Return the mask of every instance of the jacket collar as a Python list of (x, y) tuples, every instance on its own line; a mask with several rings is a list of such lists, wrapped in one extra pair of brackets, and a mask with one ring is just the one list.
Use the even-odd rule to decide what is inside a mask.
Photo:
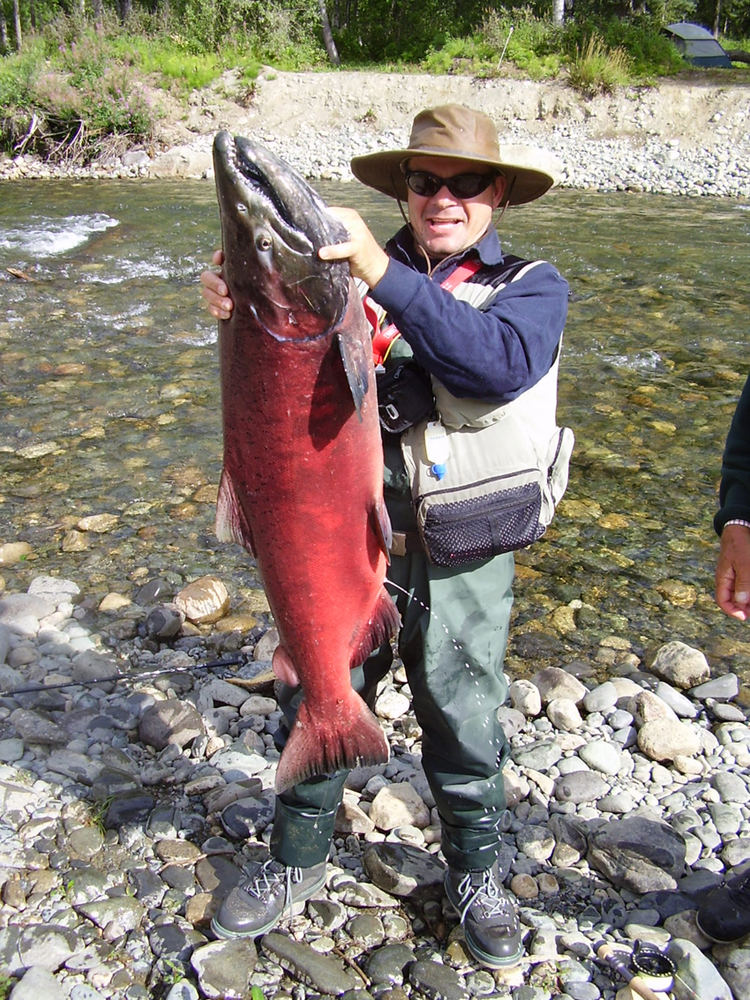
[[(483, 265), (490, 266), (502, 263), (504, 255), (496, 229), (491, 225), (479, 241), (466, 249), (434, 264), (431, 273), (435, 275), (445, 275), (468, 257), (478, 255)], [(427, 273), (428, 267), (426, 258), (415, 244), (410, 227), (405, 224), (386, 245), (386, 252), (392, 257), (423, 273)]]

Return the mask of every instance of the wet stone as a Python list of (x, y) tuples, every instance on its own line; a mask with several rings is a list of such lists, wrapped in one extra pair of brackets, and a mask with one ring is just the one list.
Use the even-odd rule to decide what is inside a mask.
[(11, 996), (15, 1000), (53, 1000), (66, 1000), (66, 993), (57, 982), (55, 978), (48, 969), (40, 966), (35, 966), (27, 969), (20, 980), (13, 988)]
[(145, 711), (139, 723), (139, 737), (146, 744), (160, 750), (171, 744), (182, 747), (204, 732), (201, 716), (193, 706), (176, 698), (157, 703)]
[(570, 802), (576, 804), (595, 801), (604, 795), (609, 791), (609, 785), (600, 775), (590, 771), (577, 771), (560, 777), (555, 781), (554, 790), (554, 797), (561, 802)]
[(184, 618), (175, 605), (162, 605), (150, 611), (144, 625), (145, 632), (149, 637), (162, 640), (169, 640), (178, 635), (183, 626)]
[(614, 820), (594, 832), (589, 839), (588, 859), (591, 865), (601, 872), (617, 887), (623, 886), (639, 894), (661, 889), (676, 889), (676, 879), (682, 874), (684, 865), (684, 841), (669, 825), (658, 820), (641, 817), (630, 817), (620, 820)]
[(166, 888), (159, 876), (148, 868), (132, 868), (128, 874), (128, 879), (135, 892), (135, 896), (145, 907), (152, 908), (159, 906)]
[(104, 820), (105, 828), (117, 830), (126, 825), (133, 824), (141, 824), (146, 822), (154, 804), (154, 797), (145, 791), (128, 790), (117, 796), (108, 806)]
[(531, 768), (537, 771), (544, 772), (556, 764), (562, 755), (562, 751), (555, 740), (543, 740), (529, 746), (520, 748), (513, 751), (512, 758), (517, 765)]
[(412, 963), (408, 969), (408, 976), (410, 984), (431, 1000), (468, 1000), (469, 994), (462, 978), (455, 970), (437, 962), (419, 960)]
[(143, 916), (144, 909), (140, 901), (128, 896), (123, 896), (80, 904), (76, 909), (100, 928), (107, 932), (108, 939), (112, 940), (138, 927)]
[(205, 942), (205, 936), (188, 925), (184, 926), (176, 922), (169, 921), (169, 923), (159, 924), (152, 929), (148, 936), (149, 944), (154, 954), (161, 958), (168, 958), (176, 960), (188, 960), (196, 946)]
[(154, 604), (156, 600), (163, 600), (173, 595), (174, 590), (172, 584), (163, 579), (153, 579), (136, 590), (133, 596), (134, 602), (144, 607)]
[(360, 942), (365, 949), (370, 949), (383, 943), (384, 937), (384, 931), (382, 921), (376, 914), (370, 913), (357, 914), (349, 923), (347, 929), (353, 940)]
[(272, 799), (244, 798), (229, 804), (221, 811), (220, 818), (222, 826), (229, 837), (236, 840), (244, 840), (261, 834), (273, 822), (274, 806)]
[(692, 688), (689, 693), (691, 697), (701, 700), (715, 699), (723, 701), (736, 698), (739, 692), (739, 679), (736, 674), (729, 672), (713, 678)]
[(25, 926), (21, 931), (18, 941), (18, 953), (23, 965), (29, 967), (35, 966), (54, 972), (81, 947), (81, 943), (75, 931), (62, 926), (43, 924)]
[(194, 887), (195, 883), (195, 879), (191, 870), (177, 865), (166, 865), (161, 872), (161, 878), (169, 887), (182, 890), (184, 892)]
[(370, 844), (363, 853), (363, 863), (368, 876), (376, 886), (395, 896), (413, 898), (417, 900), (442, 898), (445, 867), (443, 863), (432, 854), (415, 847), (391, 843)]
[(323, 993), (340, 994), (349, 989), (355, 989), (361, 985), (361, 979), (341, 961), (332, 957), (318, 954), (308, 945), (294, 940), (278, 932), (273, 931), (264, 935), (261, 941), (263, 953), (270, 958), (277, 960), (281, 965), (303, 981), (310, 983), (313, 987)]
[(195, 870), (197, 881), (206, 892), (217, 893), (224, 896), (238, 883), (242, 875), (240, 869), (227, 858), (219, 855), (202, 859), (197, 864)]

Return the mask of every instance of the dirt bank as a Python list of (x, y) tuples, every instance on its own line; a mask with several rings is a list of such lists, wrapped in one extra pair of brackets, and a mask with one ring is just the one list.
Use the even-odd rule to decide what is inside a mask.
[(594, 139), (644, 135), (676, 140), (687, 145), (746, 143), (750, 128), (750, 86), (730, 72), (709, 74), (699, 73), (660, 83), (659, 88), (630, 88), (588, 99), (562, 82), (507, 78), (480, 80), (467, 76), (357, 72), (291, 73), (263, 72), (252, 95), (242, 94), (232, 73), (225, 74), (212, 88), (193, 94), (188, 107), (169, 101), (167, 118), (160, 124), (157, 139), (165, 147), (188, 144), (197, 137), (224, 128), (292, 137), (355, 123), (377, 130), (407, 130), (415, 112), (423, 107), (453, 101), (484, 109), (502, 127), (522, 131), (539, 140), (555, 129), (578, 128)]
[[(336, 71), (313, 73), (283, 73), (268, 69), (262, 73), (250, 91), (230, 70), (212, 85), (181, 100), (155, 87), (143, 86), (160, 115), (153, 140), (148, 146), (117, 150), (88, 167), (51, 165), (25, 155), (13, 161), (0, 155), (0, 179), (71, 176), (105, 177), (200, 178), (212, 175), (211, 139), (220, 129), (251, 136), (267, 144), (310, 178), (349, 179), (350, 156), (407, 142), (412, 117), (420, 108), (455, 101), (487, 111), (494, 119), (504, 142), (545, 145), (565, 163), (564, 184), (603, 190), (623, 188), (671, 193), (708, 193), (747, 197), (750, 190), (750, 70), (699, 72), (660, 82), (659, 87), (622, 89), (613, 94), (587, 98), (561, 81), (535, 82), (512, 75), (486, 81), (468, 76)], [(638, 186), (652, 163), (689, 164), (688, 175), (663, 188), (659, 182)], [(702, 191), (705, 178), (714, 186)]]

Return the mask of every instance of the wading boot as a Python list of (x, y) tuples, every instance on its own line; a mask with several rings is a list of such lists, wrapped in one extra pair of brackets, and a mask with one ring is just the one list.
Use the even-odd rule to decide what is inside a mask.
[(513, 903), (503, 887), (497, 861), (491, 868), (479, 871), (464, 871), (450, 867), (445, 877), (445, 889), (448, 900), (459, 914), (463, 926), (467, 948), (476, 960), (489, 968), (500, 969), (514, 966), (518, 963), (523, 951), (518, 917)]
[(696, 923), (700, 931), (708, 938), (717, 943), (730, 943), (741, 939), (750, 934), (750, 867), (741, 874), (729, 879), (722, 885), (708, 892), (698, 908), (696, 915)]
[(309, 868), (288, 867), (269, 857), (266, 861), (253, 863), (246, 870), (245, 876), (224, 900), (211, 923), (211, 928), (215, 935), (221, 938), (252, 937), (265, 933), (278, 924), (286, 910), (291, 915), (294, 911), (294, 905), (307, 899), (323, 886), (326, 876), (326, 861)]

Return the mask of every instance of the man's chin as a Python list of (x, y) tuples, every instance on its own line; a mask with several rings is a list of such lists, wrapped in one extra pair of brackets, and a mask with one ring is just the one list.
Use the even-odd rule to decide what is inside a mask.
[(422, 246), (431, 257), (438, 258), (448, 256), (463, 249), (463, 244), (462, 240), (455, 237), (445, 236), (437, 236), (422, 240)]

